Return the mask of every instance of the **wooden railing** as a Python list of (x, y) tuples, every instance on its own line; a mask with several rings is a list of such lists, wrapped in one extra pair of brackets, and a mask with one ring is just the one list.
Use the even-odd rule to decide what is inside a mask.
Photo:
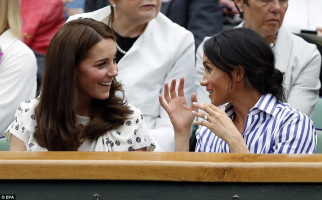
[(167, 181), (176, 182), (180, 181), (197, 182), (259, 182), (274, 183), (278, 182), (291, 183), (295, 182), (307, 183), (322, 182), (322, 154), (306, 155), (266, 155), (244, 154), (228, 154), (180, 152), (170, 152), (166, 153), (150, 152), (0, 152), (0, 180), (106, 180), (128, 180), (151, 181)]

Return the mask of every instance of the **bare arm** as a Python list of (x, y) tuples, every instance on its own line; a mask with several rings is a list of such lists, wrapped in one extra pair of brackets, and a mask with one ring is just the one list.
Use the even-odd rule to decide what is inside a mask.
[(23, 141), (17, 138), (16, 136), (12, 135), (11, 136), (10, 143), (10, 147), (9, 151), (26, 151), (26, 147)]
[[(166, 100), (166, 104), (163, 100), (161, 94), (159, 97), (160, 104), (165, 110), (168, 114), (173, 125), (175, 134), (175, 151), (189, 151), (189, 143), (190, 131), (192, 123), (194, 119), (194, 115), (192, 114), (193, 108), (188, 106), (185, 99), (184, 94), (184, 78), (181, 78), (178, 89), (178, 95), (176, 89), (176, 81), (174, 78), (171, 83), (170, 90), (167, 83), (164, 84), (164, 99)], [(191, 101), (194, 102), (196, 101), (196, 96), (194, 93), (191, 98)]]

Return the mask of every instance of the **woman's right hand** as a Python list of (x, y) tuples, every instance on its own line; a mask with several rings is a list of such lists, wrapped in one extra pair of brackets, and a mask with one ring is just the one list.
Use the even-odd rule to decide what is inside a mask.
[[(159, 97), (160, 105), (163, 107), (168, 114), (173, 125), (175, 133), (178, 134), (190, 135), (190, 131), (192, 123), (195, 117), (192, 112), (193, 111), (197, 111), (197, 108), (189, 107), (186, 102), (184, 95), (184, 78), (181, 78), (179, 84), (178, 91), (178, 95), (177, 93), (175, 87), (176, 89), (176, 79), (173, 79), (171, 83), (170, 90), (169, 92), (169, 88), (168, 83), (164, 83), (164, 99), (165, 99), (167, 103), (164, 102), (162, 97), (160, 94)], [(191, 101), (192, 103), (197, 101), (196, 98), (196, 94), (194, 93), (191, 97)]]

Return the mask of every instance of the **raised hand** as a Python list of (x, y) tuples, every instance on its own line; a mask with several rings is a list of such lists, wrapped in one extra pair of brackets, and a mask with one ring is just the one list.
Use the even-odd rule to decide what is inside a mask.
[[(164, 83), (164, 98), (166, 102), (166, 104), (163, 100), (162, 96), (160, 94), (159, 97), (160, 105), (165, 109), (169, 116), (172, 123), (173, 124), (175, 133), (184, 134), (190, 134), (190, 130), (194, 117), (192, 111), (197, 111), (197, 109), (195, 108), (189, 107), (186, 102), (184, 95), (184, 78), (181, 78), (179, 84), (178, 89), (178, 93), (177, 95), (176, 88), (176, 79), (173, 79), (171, 83), (170, 90), (169, 92), (169, 88), (168, 83)], [(191, 102), (196, 102), (196, 94), (191, 95)]]

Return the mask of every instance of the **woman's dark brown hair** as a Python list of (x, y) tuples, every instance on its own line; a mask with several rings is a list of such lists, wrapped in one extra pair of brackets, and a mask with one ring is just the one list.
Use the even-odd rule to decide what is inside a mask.
[(84, 127), (78, 124), (76, 120), (76, 106), (77, 101), (76, 92), (76, 79), (75, 70), (79, 65), (82, 60), (86, 58), (89, 51), (93, 46), (103, 39), (116, 39), (112, 31), (106, 24), (90, 19), (80, 19), (69, 22), (62, 26), (53, 38), (47, 51), (45, 63), (44, 77), (42, 81), (42, 85), (40, 99), (35, 111), (37, 125), (34, 137), (39, 145), (51, 151), (68, 151), (66, 150), (76, 151), (83, 141), (88, 139), (92, 141), (103, 135), (108, 131), (118, 128), (123, 122), (132, 112), (127, 105), (126, 101), (120, 97), (125, 95), (116, 95), (117, 91), (123, 93), (122, 85), (114, 79), (111, 86), (109, 99), (103, 100), (93, 99), (90, 111), (90, 123)]

